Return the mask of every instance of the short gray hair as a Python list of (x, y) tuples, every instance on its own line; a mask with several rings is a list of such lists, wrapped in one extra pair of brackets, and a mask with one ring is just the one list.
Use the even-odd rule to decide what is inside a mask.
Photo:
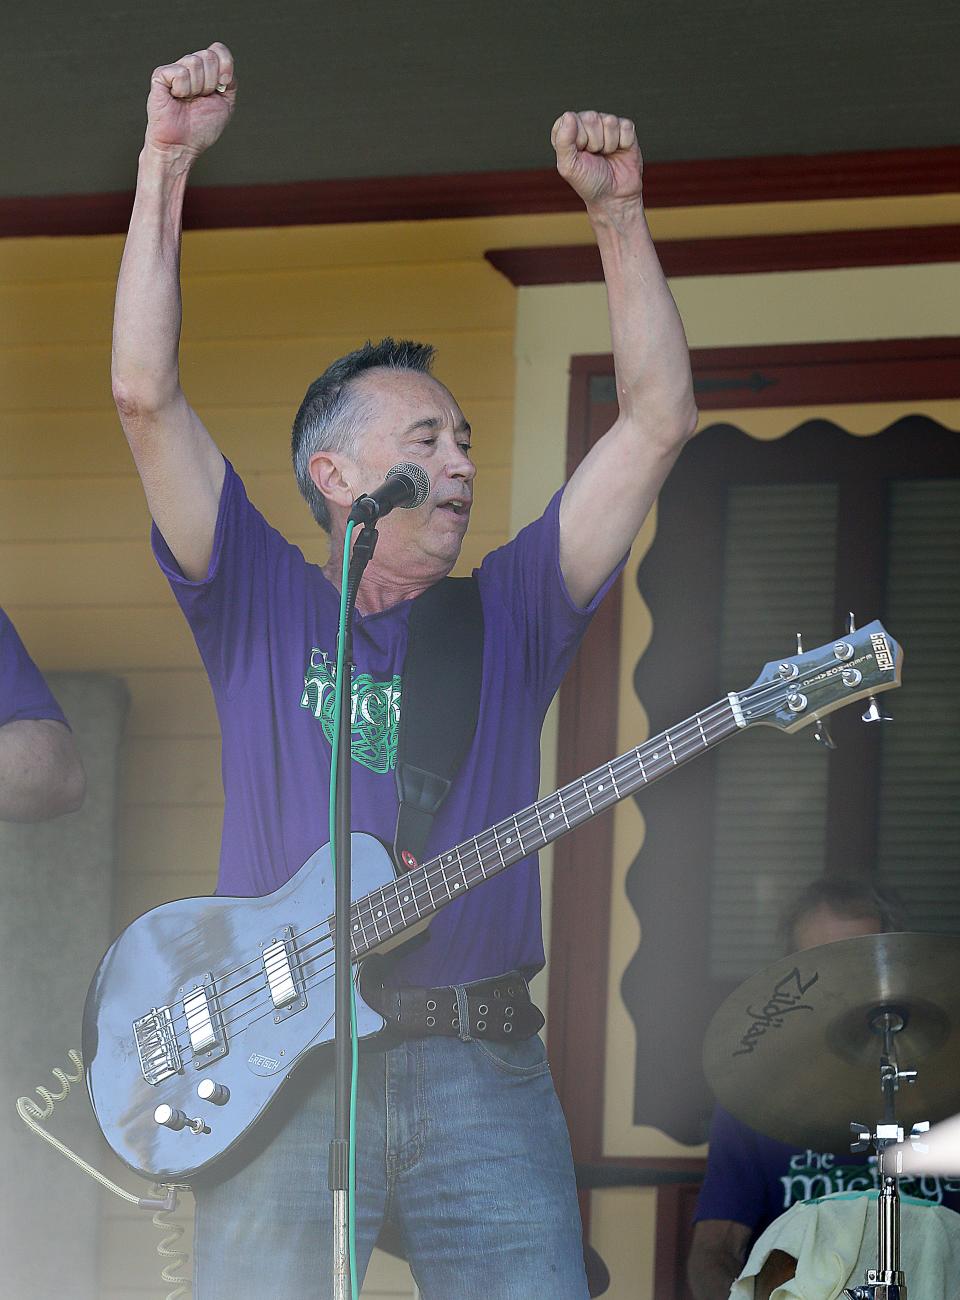
[(795, 944), (795, 932), (801, 921), (822, 907), (836, 915), (853, 919), (877, 918), (882, 932), (886, 933), (905, 929), (907, 922), (903, 902), (895, 891), (868, 878), (858, 877), (837, 877), (824, 875), (809, 883), (783, 912), (780, 919), (780, 933), (790, 952)]
[(336, 360), (309, 387), (294, 421), (292, 433), (292, 459), (299, 488), (320, 527), (329, 533), (331, 529), (331, 517), (326, 500), (309, 474), (309, 460), (319, 451), (334, 451), (357, 457), (365, 409), (352, 390), (352, 381), (368, 370), (382, 368), (430, 374), (436, 350), (430, 345), (387, 337), (375, 344), (368, 340), (362, 347)]

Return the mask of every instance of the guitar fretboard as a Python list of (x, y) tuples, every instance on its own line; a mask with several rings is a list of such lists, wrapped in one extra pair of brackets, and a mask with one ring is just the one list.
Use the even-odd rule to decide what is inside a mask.
[(355, 901), (351, 910), (351, 949), (357, 960), (491, 877), (725, 739), (744, 724), (736, 694), (665, 731), (535, 803)]

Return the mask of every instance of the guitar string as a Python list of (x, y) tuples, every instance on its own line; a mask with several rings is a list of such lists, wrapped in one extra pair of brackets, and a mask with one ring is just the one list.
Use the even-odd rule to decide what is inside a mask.
[[(329, 982), (335, 969), (335, 963), (331, 961), (317, 970), (306, 974), (306, 967), (333, 954), (334, 949), (332, 943), (316, 952), (308, 955), (309, 949), (324, 941), (317, 939), (297, 950), (300, 968), (303, 973), (302, 987), (304, 995), (318, 986)], [(271, 999), (265, 999), (262, 1004), (255, 1004), (222, 1024), (224, 1031), (237, 1024), (241, 1019), (263, 1007), (259, 1015), (255, 1014), (238, 1032), (243, 1032), (275, 1010)], [(657, 776), (689, 761), (705, 750), (702, 743), (690, 747), (684, 753), (682, 741), (676, 747), (676, 760), (658, 771)], [(265, 981), (259, 988), (230, 1004), (225, 1010), (232, 1010), (262, 990), (266, 991), (268, 987)], [(603, 811), (620, 801), (619, 796), (606, 801), (597, 811)], [(584, 795), (578, 794), (579, 810), (590, 805), (589, 799)], [(185, 1062), (195, 1055), (187, 1048), (183, 1053)], [(576, 815), (577, 810), (571, 806), (571, 811)]]
[[(682, 748), (692, 735), (697, 743), (678, 760), (673, 753), (670, 763), (663, 766), (653, 775), (655, 779), (708, 748), (700, 734), (700, 726), (706, 722), (713, 733), (710, 739), (715, 739), (723, 729), (714, 730), (711, 723), (731, 710), (731, 702), (728, 698), (708, 707), (701, 713), (663, 732), (599, 768), (564, 787), (568, 792), (565, 799), (560, 790), (504, 821), (482, 832), (471, 841), (463, 841), (468, 863), (463, 863), (463, 854), (458, 854), (458, 862), (465, 885), (467, 881), (465, 865), (472, 870), (480, 867), (481, 879), (475, 879), (470, 883), (474, 886), (488, 877), (484, 871), (484, 851), (494, 847), (502, 861), (497, 828), (508, 828), (512, 823), (516, 825), (518, 837), (524, 856), (533, 851), (533, 846), (526, 848), (523, 842), (523, 832), (520, 828), (520, 819), (525, 818), (526, 828), (537, 832), (539, 838), (543, 835), (538, 819), (534, 821), (538, 808), (544, 807), (552, 799), (557, 799), (562, 809), (568, 809), (576, 819), (586, 806), (592, 812), (593, 804), (585, 790), (581, 793), (579, 786), (586, 786), (587, 782), (608, 772), (615, 778), (615, 766), (629, 766), (632, 773), (638, 757), (642, 760), (642, 750), (651, 748), (657, 742), (668, 741), (668, 748), (672, 749), (674, 743)], [(262, 980), (258, 987), (233, 1002), (218, 1008), (221, 1025), (224, 1030), (236, 1022), (237, 1017), (230, 1021), (222, 1020), (225, 1014), (269, 986), (265, 981), (257, 957), (212, 979), (216, 983), (250, 966), (256, 967), (244, 980), (223, 990), (218, 990), (218, 997), (226, 996), (254, 980)], [(809, 676), (816, 674), (822, 668), (814, 668), (786, 682), (779, 678), (768, 683), (758, 684), (738, 694), (737, 698), (741, 705), (746, 701), (749, 706), (755, 706), (763, 696), (773, 692), (784, 696)], [(430, 906), (427, 916), (439, 911), (430, 886), (430, 877), (439, 875), (441, 883), (447, 875), (443, 868), (442, 857), (450, 858), (455, 850), (444, 854), (421, 867), (422, 880), (411, 883), (409, 893), (413, 894), (415, 908), (417, 903), (416, 890), (418, 884), (427, 888)], [(301, 966), (317, 960), (333, 951), (325, 935), (302, 946), (298, 944), (297, 953)], [(382, 898), (387, 914), (384, 919), (390, 924), (390, 911), (396, 911), (404, 921), (403, 905), (398, 896), (392, 907), (384, 894)], [(377, 891), (373, 890), (363, 898), (355, 901), (362, 939), (366, 941), (370, 937), (367, 933), (367, 924), (359, 915), (359, 904), (370, 899)], [(330, 924), (332, 917), (303, 931), (301, 937)], [(596, 811), (603, 811), (620, 800), (619, 794), (612, 799), (607, 798)], [(329, 945), (317, 953), (306, 955), (313, 946), (326, 941)], [(178, 1046), (183, 1053), (193, 1050), (180, 1042), (178, 1030), (176, 1034)], [(186, 1021), (186, 1012), (178, 1012), (172, 1019)], [(456, 896), (447, 890), (447, 898), (441, 903), (441, 907)], [(379, 930), (371, 914), (378, 937), (372, 948), (380, 941)], [(397, 888), (392, 881), (389, 886), (380, 886), (381, 890)], [(477, 864), (469, 862), (471, 854), (477, 858)], [(264, 1014), (273, 1008), (272, 998)], [(767, 713), (775, 711), (775, 705), (766, 709)], [(543, 837), (545, 844), (550, 842), (549, 838)], [(418, 874), (411, 872), (411, 878)], [(368, 902), (372, 914), (372, 904)], [(648, 761), (654, 761), (651, 755)]]
[[(600, 775), (618, 763), (631, 764), (635, 763), (635, 755), (640, 754), (641, 758), (643, 750), (652, 748), (657, 741), (668, 739), (677, 740), (683, 743), (688, 735), (692, 733), (699, 735), (699, 724), (710, 721), (720, 715), (725, 716), (727, 711), (731, 708), (730, 701), (726, 698), (706, 708), (699, 714), (678, 724), (673, 728), (660, 733), (616, 758), (569, 784), (569, 786), (579, 786), (583, 782)], [(737, 698), (741, 703), (749, 697), (751, 703), (756, 702), (762, 694), (771, 690), (783, 692), (783, 682), (779, 680), (765, 685), (756, 685), (740, 693)], [(517, 813), (517, 819), (534, 811), (535, 806), (540, 806), (561, 795), (563, 790), (558, 790)], [(253, 962), (257, 961), (257, 957), (248, 962), (212, 977), (218, 981), (228, 978)], [(422, 865), (423, 870), (430, 867), (433, 862), (440, 864), (440, 859), (456, 851), (454, 848)], [(513, 820), (512, 816), (496, 824), (498, 828), (507, 826)], [(305, 934), (327, 923), (330, 918), (303, 932)], [(479, 835), (493, 833), (494, 828), (488, 828)], [(465, 846), (473, 841), (466, 840), (461, 843)], [(802, 679), (798, 677), (791, 685)]]
[[(551, 841), (543, 835), (537, 810), (555, 800), (575, 818), (591, 803), (581, 788), (584, 783), (610, 770), (615, 774), (617, 767), (628, 768), (632, 776), (636, 770), (637, 757), (645, 747), (652, 750), (655, 738), (620, 756), (604, 767), (570, 784), (574, 788), (563, 787), (568, 793), (562, 798), (559, 790), (525, 809), (519, 811), (516, 816), (478, 833), (473, 840), (463, 841), (455, 850), (451, 850), (421, 866), (422, 876), (417, 880), (418, 872), (413, 872), (397, 881), (403, 884), (410, 882), (408, 892), (417, 901), (428, 903), (427, 915), (438, 910), (431, 885), (442, 881), (447, 876), (441, 860), (459, 851), (459, 864), (474, 871), (479, 864), (482, 878), (486, 878), (483, 869), (486, 852), (498, 846), (497, 829), (517, 824), (518, 838), (523, 848), (524, 831), (533, 833), (546, 844)], [(230, 970), (211, 977), (211, 981), (216, 985), (250, 967), (252, 972), (238, 983), (218, 990), (218, 994), (222, 999), (251, 981), (263, 977), (262, 959), (259, 955)], [(308, 928), (298, 935), (297, 951), (299, 958), (317, 943), (330, 942), (326, 952), (332, 951), (332, 934), (328, 940), (327, 927), (332, 931), (332, 916)], [(674, 744), (681, 749), (692, 736), (697, 742), (684, 759), (703, 751), (705, 747), (698, 728), (687, 728), (687, 735), (681, 734), (682, 723), (675, 729)], [(723, 728), (713, 728), (710, 713), (727, 715), (730, 708), (728, 700), (723, 706), (712, 706), (699, 716), (711, 738), (721, 735)], [(367, 895), (354, 902), (363, 941), (371, 937), (368, 933), (369, 923), (359, 917), (359, 904), (371, 896)], [(305, 944), (300, 941), (319, 929), (325, 930), (323, 935)], [(657, 778), (675, 765), (672, 759), (654, 773)], [(399, 897), (392, 907), (383, 899), (388, 911), (403, 911)], [(186, 1013), (181, 1011), (172, 1016), (174, 1020), (186, 1022)], [(236, 1002), (220, 1008), (221, 1015), (240, 1002)], [(618, 799), (603, 801), (603, 809), (612, 806)], [(417, 899), (418, 887), (421, 893), (425, 888), (429, 897)], [(524, 856), (533, 851), (533, 844), (524, 849)], [(445, 903), (457, 895), (447, 892)], [(648, 752), (648, 762), (656, 762)], [(476, 863), (470, 861), (471, 857), (476, 857)], [(475, 879), (474, 886), (481, 881)]]
[[(235, 991), (244, 984), (257, 980), (257, 985), (240, 998), (220, 1007), (220, 1024), (225, 1031), (241, 1017), (236, 1016), (229, 1020), (225, 1019), (226, 1014), (270, 988), (258, 963), (257, 968), (241, 983), (219, 992), (221, 997)], [(330, 938), (325, 934), (322, 939), (316, 939), (306, 944), (298, 944), (297, 955), (301, 971), (319, 960), (333, 953), (333, 945)], [(687, 761), (703, 751), (702, 742), (685, 750), (683, 745), (678, 741), (678, 764)], [(589, 807), (589, 801), (584, 793), (578, 792), (576, 800), (569, 803), (571, 814), (576, 817), (584, 808)], [(313, 972), (308, 976), (304, 975), (304, 992), (307, 979), (314, 980), (333, 966), (329, 965), (318, 972)], [(188, 1045), (181, 1042), (178, 1036), (178, 1045), (184, 1058), (189, 1059), (188, 1054), (191, 1050)], [(275, 1009), (271, 999), (264, 1001), (264, 1015)], [(608, 798), (603, 804), (604, 810), (619, 800)], [(245, 1015), (257, 1009), (257, 1004), (252, 1007), (248, 1007), (239, 1015)], [(475, 850), (469, 851), (477, 857), (482, 869), (482, 855)], [(540, 835), (538, 823), (531, 822), (531, 827)], [(672, 760), (669, 765), (665, 765), (661, 770), (665, 771), (674, 766)], [(319, 951), (311, 952), (319, 944), (325, 944)], [(493, 843), (491, 839), (483, 846), (489, 849)], [(482, 832), (478, 839), (478, 845), (483, 836)], [(468, 866), (475, 868), (475, 863)]]
[[(579, 787), (586, 784), (591, 778), (601, 777), (609, 770), (615, 779), (615, 769), (618, 764), (622, 767), (629, 766), (632, 774), (635, 770), (634, 765), (643, 748), (651, 747), (657, 740), (670, 738), (671, 744), (667, 748), (672, 750), (670, 763), (664, 765), (655, 772), (652, 779), (656, 779), (667, 771), (688, 761), (704, 751), (710, 744), (705, 744), (700, 732), (700, 724), (707, 723), (704, 732), (712, 733), (711, 740), (722, 734), (723, 728), (714, 728), (712, 724), (731, 707), (731, 702), (727, 700), (705, 709), (699, 716), (699, 725), (683, 723), (639, 746), (570, 784), (566, 798), (559, 800), (576, 819), (584, 809), (594, 810), (594, 805), (585, 789), (582, 793)], [(542, 830), (536, 817), (535, 806), (531, 805), (511, 818), (479, 834), (473, 841), (463, 841), (468, 859), (467, 864), (460, 861), (461, 873), (466, 884), (467, 878), (465, 869), (475, 870), (479, 865), (482, 879), (488, 878), (483, 871), (484, 851), (495, 846), (499, 854), (499, 842), (496, 832), (498, 827), (507, 827), (515, 822), (523, 857), (534, 850), (532, 845), (528, 848), (524, 845), (523, 832), (520, 828), (520, 819), (524, 818), (528, 829), (536, 832), (538, 837), (549, 843), (549, 839), (544, 837)], [(303, 976), (303, 992), (314, 985), (333, 967), (331, 963), (317, 971), (306, 974), (305, 967), (333, 953), (333, 947), (325, 933), (323, 937), (315, 939), (304, 945), (297, 944), (296, 953)], [(258, 987), (233, 1002), (219, 1008), (219, 1017), (221, 1028), (225, 1030), (236, 1024), (240, 1018), (256, 1008), (249, 1008), (229, 1020), (224, 1019), (227, 1013), (269, 987), (262, 970), (259, 966), (244, 980), (223, 990), (218, 990), (218, 996), (222, 997), (236, 991), (245, 984), (259, 979)], [(783, 691), (784, 685), (795, 686), (801, 679), (795, 678), (787, 684), (781, 681), (742, 692), (738, 698), (742, 701), (745, 697), (749, 697), (749, 703), (755, 704), (759, 696), (773, 689)], [(422, 884), (426, 885), (429, 893), (428, 876), (438, 872), (444, 877), (441, 858), (431, 860), (437, 864), (434, 868), (431, 863), (425, 864), (421, 869), (424, 873)], [(595, 811), (604, 811), (620, 800), (621, 796), (616, 792), (613, 799), (607, 797)], [(217, 979), (228, 978), (230, 974), (236, 973), (248, 966), (256, 964), (259, 959), (255, 958)], [(270, 998), (269, 1002), (265, 1001), (263, 1015), (269, 1014), (277, 1009)], [(558, 791), (537, 803), (541, 808), (552, 799), (558, 798), (562, 792)], [(193, 1054), (191, 1048), (180, 1042), (178, 1033), (177, 1040), (182, 1055)], [(393, 906), (404, 920), (403, 907), (398, 897)], [(329, 917), (327, 922), (320, 923), (303, 932), (303, 936), (329, 923)], [(359, 922), (363, 939), (367, 940), (366, 926), (361, 917)], [(328, 946), (321, 948), (318, 952), (310, 953), (310, 949), (325, 942)], [(431, 894), (430, 903), (434, 912), (438, 910)], [(386, 920), (390, 923), (389, 906), (385, 897), (384, 900), (388, 913)], [(416, 888), (414, 884), (409, 892), (414, 895), (416, 903)], [(478, 858), (476, 863), (469, 862), (470, 854)], [(441, 906), (456, 896), (448, 892), (448, 897)], [(180, 1013), (177, 1018), (186, 1020), (185, 1013)], [(478, 879), (473, 879), (473, 886), (482, 882)], [(656, 761), (652, 757), (648, 756), (649, 761)], [(363, 900), (356, 900), (355, 906)], [(476, 844), (475, 848), (466, 846)], [(449, 853), (440, 857), (448, 857)], [(690, 744), (691, 739), (696, 743)], [(633, 793), (632, 789), (626, 793)]]

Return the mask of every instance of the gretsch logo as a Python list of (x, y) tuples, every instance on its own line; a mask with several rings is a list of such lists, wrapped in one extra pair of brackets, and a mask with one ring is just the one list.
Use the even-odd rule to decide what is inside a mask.
[(812, 1005), (803, 1001), (804, 995), (818, 980), (819, 976), (816, 972), (808, 980), (804, 981), (797, 967), (792, 972), (780, 980), (774, 987), (766, 1003), (759, 1010), (748, 1006), (747, 1014), (752, 1021), (740, 1040), (738, 1048), (731, 1054), (735, 1057), (752, 1053), (760, 1040), (769, 1030), (781, 1028), (787, 1015), (796, 1011), (813, 1011)]
[(886, 637), (881, 633), (873, 633), (870, 637), (878, 669), (883, 670), (894, 670), (894, 663)]
[(278, 1069), (280, 1065), (280, 1061), (274, 1058), (270, 1058), (258, 1053), (253, 1053), (248, 1058), (249, 1065), (263, 1069), (274, 1070)]

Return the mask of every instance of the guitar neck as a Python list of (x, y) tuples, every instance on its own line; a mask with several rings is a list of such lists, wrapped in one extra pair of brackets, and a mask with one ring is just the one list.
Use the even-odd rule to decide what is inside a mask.
[(711, 748), (746, 725), (737, 695), (731, 694), (720, 701), (489, 828), (355, 901), (351, 910), (352, 954), (358, 959), (444, 907), (448, 903), (630, 795)]

